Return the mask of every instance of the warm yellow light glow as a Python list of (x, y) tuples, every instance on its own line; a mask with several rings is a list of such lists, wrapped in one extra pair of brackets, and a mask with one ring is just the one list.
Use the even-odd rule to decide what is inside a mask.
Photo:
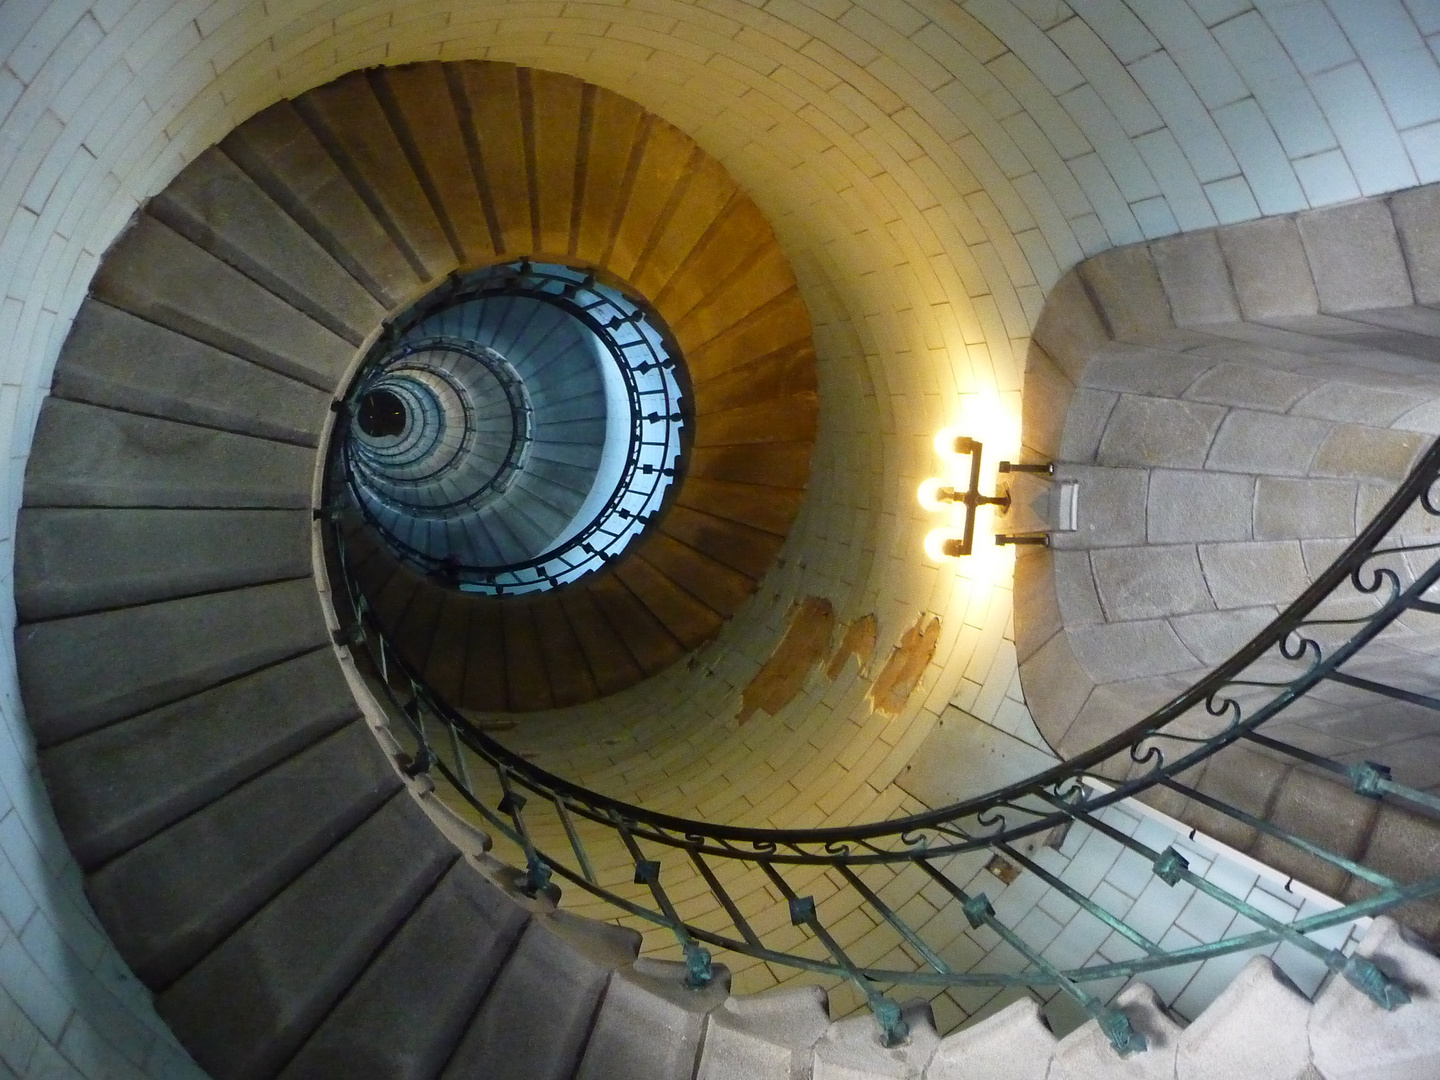
[(957, 451), (955, 445), (957, 439), (963, 437), (964, 433), (960, 427), (944, 427), (935, 437), (934, 444), (935, 452), (944, 459), (949, 460), (961, 455)]
[(947, 500), (941, 500), (940, 495), (942, 489), (954, 490), (952, 482), (939, 478), (930, 478), (923, 481), (919, 486), (917, 492), (917, 498), (922, 508), (930, 512), (943, 512), (955, 504)]
[(941, 562), (957, 559), (959, 555), (948, 553), (945, 549), (946, 545), (952, 541), (957, 544), (963, 539), (963, 533), (953, 529), (937, 529), (930, 532), (926, 537), (924, 543), (924, 549), (927, 555), (932, 561)]

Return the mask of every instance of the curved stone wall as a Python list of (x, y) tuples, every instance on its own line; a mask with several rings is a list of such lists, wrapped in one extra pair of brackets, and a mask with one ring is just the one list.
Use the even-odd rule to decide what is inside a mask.
[[(816, 321), (823, 405), (815, 481), (784, 562), (745, 617), (687, 672), (621, 703), (586, 773), (673, 806), (815, 821), (814, 814), (880, 815), (905, 802), (889, 783), (947, 702), (992, 717), (1012, 680), (1007, 577), (925, 565), (916, 553), (928, 524), (913, 507), (913, 487), (930, 467), (929, 438), (974, 393), (1014, 408), (1026, 340), (1045, 294), (1069, 265), (1116, 244), (1405, 187), (1440, 176), (1438, 71), (1428, 50), (1440, 23), (1422, 4), (1366, 0), (1252, 9), (1241, 3), (1055, 3), (1020, 0), (748, 3), (538, 6), (532, 3), (146, 3), (7, 4), (0, 30), (0, 346), (0, 425), (10, 457), (3, 527), (9, 535), (38, 408), (58, 351), (101, 255), (136, 209), (197, 155), (259, 109), (360, 66), (428, 59), (491, 58), (569, 72), (636, 99), (689, 133), (732, 172), (774, 222)], [(4, 893), (0, 959), (6, 1066), (21, 1073), (72, 1067), (98, 1077), (111, 1060), (163, 1076), (175, 1053), (93, 929), (41, 791), (6, 649), (0, 838), (20, 886)], [(742, 691), (779, 641), (793, 599), (824, 595), (846, 627), (875, 615), (875, 656), (883, 660), (923, 612), (939, 615), (942, 627), (918, 689), (898, 716), (871, 715), (853, 663), (832, 682), (813, 678), (782, 716), (727, 729)]]
[[(1038, 725), (1062, 756), (1082, 752), (1162, 704), (1237, 649), (1295, 599), (1368, 523), (1440, 430), (1440, 325), (1427, 305), (1440, 296), (1435, 223), (1440, 190), (1429, 186), (1397, 196), (1117, 250), (1081, 266), (1056, 291), (1032, 343), (1027, 384), (1027, 449), (1080, 482), (1080, 527), (1017, 565), (1017, 629), (1023, 685)], [(1309, 701), (1303, 721), (1286, 716), (1269, 729), (1310, 749), (1343, 757), (1380, 752), (1422, 788), (1440, 783), (1440, 732), (1409, 706), (1371, 708), (1360, 726), (1337, 699), (1329, 711)], [(1430, 631), (1418, 622), (1386, 636)], [(1420, 538), (1434, 529), (1417, 520)]]

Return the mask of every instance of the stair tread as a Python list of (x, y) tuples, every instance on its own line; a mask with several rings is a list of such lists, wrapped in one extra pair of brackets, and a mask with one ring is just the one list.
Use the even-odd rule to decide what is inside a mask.
[(363, 721), (356, 721), (253, 779), (88, 875), (86, 892), (124, 958), (152, 990), (167, 987), (394, 794), (401, 786)]
[(811, 327), (807, 311), (798, 290), (792, 287), (720, 329), (701, 346), (686, 347), (684, 355), (693, 382), (699, 386), (722, 375), (729, 370), (747, 365), (757, 357), (776, 354), (788, 346), (800, 346), (811, 338)]
[(758, 207), (748, 198), (733, 202), (671, 276), (659, 292), (649, 298), (672, 328), (695, 309), (716, 286), (738, 272), (767, 245), (774, 243), (773, 233)]
[(463, 859), (451, 868), (280, 1075), (282, 1080), (329, 1080), (342, 1076), (356, 1080), (429, 1080), (438, 1075), (529, 919), (526, 910), (485, 878)]
[(19, 512), (16, 531), (16, 604), (20, 622), (94, 611), (303, 576), (312, 571), (308, 552), (310, 518), (302, 510), (218, 510), (26, 507)]
[(384, 309), (317, 241), (217, 146), (202, 152), (149, 206), (153, 214), (195, 243), (208, 250), (357, 346), (384, 314)]
[(597, 693), (601, 695), (612, 693), (638, 682), (644, 676), (627, 648), (628, 626), (619, 628), (610, 625), (590, 589), (567, 589), (557, 595), (595, 681)]
[(804, 492), (794, 490), (690, 476), (677, 497), (678, 504), (784, 537), (798, 509)]
[(544, 644), (544, 660), (553, 702), (557, 708), (592, 700), (598, 693), (586, 656), (571, 627), (563, 606), (555, 594), (542, 594), (530, 602), (537, 635)]
[(94, 297), (323, 390), (331, 391), (350, 358), (352, 346), (335, 333), (148, 214), (141, 214), (135, 225), (116, 242), (98, 268), (92, 287)]
[(718, 632), (723, 621), (720, 617), (674, 582), (640, 559), (631, 559), (617, 567), (615, 573), (636, 596), (687, 650), (695, 648)]
[(329, 395), (314, 387), (97, 300), (87, 299), (82, 305), (56, 367), (51, 392), (56, 396), (266, 438), (316, 446), (328, 406)]
[(584, 588), (594, 599), (645, 675), (653, 675), (680, 658), (686, 650), (660, 619), (650, 610), (612, 570), (585, 583)]
[(26, 477), (25, 504), (29, 506), (70, 506), (256, 508), (307, 508), (314, 453), (309, 448), (51, 397), (42, 404)]
[(368, 72), (352, 72), (306, 93), (295, 102), (300, 112), (387, 230), (423, 280), (436, 281), (456, 266), (456, 257), (384, 111), (374, 93)]
[(218, 683), (326, 643), (329, 639), (312, 579), (244, 588), (23, 626), (17, 633), (17, 657), (28, 717), (42, 747), (107, 723), (199, 692)]
[(729, 618), (754, 592), (758, 584), (754, 579), (669, 536), (662, 530), (646, 538), (636, 553), (636, 558), (645, 561), (721, 617)]
[(553, 707), (554, 701), (545, 664), (541, 641), (529, 606), (523, 603), (504, 602), (501, 609), (505, 640), (506, 680), (510, 708), (519, 711), (541, 710)]
[(505, 252), (519, 254), (531, 251), (533, 242), (530, 215), (528, 177), (523, 131), (518, 69), (510, 65), (468, 61), (460, 64), (460, 79), (476, 134), (481, 165)]
[(582, 102), (585, 84), (573, 76), (539, 69), (526, 69), (521, 78), (528, 76), (529, 101), (529, 144), (527, 149), (533, 164), (532, 187), (538, 203), (534, 217), (535, 224), (534, 247), (536, 251), (562, 256), (570, 251), (577, 169)]
[[(591, 129), (584, 181), (583, 208), (575, 244), (575, 254), (580, 259), (603, 265), (611, 249), (619, 216), (628, 193), (626, 182), (637, 141), (644, 127), (644, 112), (639, 105), (601, 87), (595, 91), (591, 115)], [(596, 138), (594, 132), (604, 132), (604, 138)]]
[(147, 712), (41, 752), (41, 766), (62, 830), (82, 867), (92, 868), (124, 851), (358, 716), (359, 710), (332, 653), (323, 647), (166, 706)]
[(294, 1053), (369, 962), (395, 928), (401, 924), (458, 855), (404, 792), (393, 797), (189, 972), (156, 998), (157, 1010), (215, 1080), (247, 1080), (270, 1075)]
[(813, 444), (802, 442), (773, 442), (761, 444), (745, 444), (695, 449), (692, 454), (687, 484), (697, 479), (734, 482), (803, 490), (808, 482)]
[(707, 411), (698, 415), (694, 428), (694, 444), (697, 449), (725, 446), (775, 442), (786, 443), (798, 441), (813, 442), (818, 430), (818, 394), (811, 390), (786, 397), (782, 397), (721, 411)]
[(414, 151), (419, 155), (438, 200), (443, 222), (460, 246), (464, 263), (473, 265), (496, 254), (483, 202), (470, 165), (469, 154), (445, 68), (436, 61), (383, 68), (376, 77), (393, 99), (393, 108), (405, 125)]
[(649, 122), (639, 165), (635, 173), (608, 259), (608, 269), (625, 279), (631, 278), (677, 188), (688, 180), (696, 154), (696, 145), (690, 137), (672, 125), (653, 116)]
[(702, 157), (692, 168), (686, 188), (664, 225), (652, 239), (647, 255), (631, 276), (636, 289), (646, 296), (657, 295), (716, 224), (737, 193), (737, 185), (720, 163), (709, 157)]
[(235, 130), (220, 144), (221, 148), (387, 308), (398, 305), (419, 283), (415, 271), (290, 102), (285, 100), (262, 111)]
[(669, 510), (662, 522), (661, 532), (757, 582), (771, 567), (784, 542), (782, 537), (677, 504)]
[(484, 711), (504, 711), (509, 704), (503, 619), (501, 608), (502, 601), (496, 598), (476, 596), (470, 602), (469, 652), (464, 689), (454, 703), (461, 707)]
[[(722, 1005), (729, 993), (730, 974), (722, 965), (715, 965), (713, 981), (705, 988), (691, 989), (684, 984), (687, 970), (683, 963), (642, 958), (612, 976), (585, 1048), (576, 1080), (604, 1080), (623, 1075), (629, 1080), (676, 1080), (693, 1076), (710, 1012)], [(664, 1032), (664, 1038), (637, 1036), (637, 1032)]]
[(443, 1075), (446, 1080), (483, 1076), (497, 1080), (571, 1080), (597, 1006), (615, 968), (633, 958), (638, 950), (638, 934), (601, 924), (578, 925), (585, 921), (559, 914), (532, 919)]

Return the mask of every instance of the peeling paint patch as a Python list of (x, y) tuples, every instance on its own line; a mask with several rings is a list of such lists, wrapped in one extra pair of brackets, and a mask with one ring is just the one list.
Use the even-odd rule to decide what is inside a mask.
[(887, 716), (895, 716), (901, 712), (919, 683), (937, 648), (941, 625), (939, 617), (930, 618), (922, 613), (914, 625), (907, 629), (892, 652), (871, 690), (870, 700), (873, 710)]
[(744, 690), (737, 723), (743, 725), (759, 710), (774, 716), (799, 693), (811, 670), (828, 655), (835, 624), (835, 613), (830, 601), (820, 597), (807, 597), (792, 605), (789, 624), (784, 637), (770, 657)]
[(833, 681), (841, 674), (850, 656), (856, 657), (859, 669), (863, 673), (873, 658), (877, 635), (877, 622), (874, 614), (867, 614), (849, 625), (843, 638), (827, 669), (827, 678)]

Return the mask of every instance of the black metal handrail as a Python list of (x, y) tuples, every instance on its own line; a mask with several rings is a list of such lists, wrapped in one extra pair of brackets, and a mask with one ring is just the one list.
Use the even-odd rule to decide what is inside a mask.
[[(1289, 943), (1350, 980), (1387, 1009), (1407, 1001), (1405, 990), (1364, 959), (1314, 941), (1312, 934), (1440, 893), (1440, 871), (1405, 883), (1207, 795), (1181, 779), (1187, 771), (1242, 739), (1343, 778), (1363, 797), (1400, 801), (1426, 814), (1440, 813), (1440, 799), (1394, 780), (1386, 767), (1369, 762), (1346, 765), (1261, 734), (1257, 729), (1326, 679), (1440, 711), (1440, 700), (1339, 670), (1406, 612), (1440, 613), (1440, 604), (1425, 597), (1440, 578), (1440, 543), (1406, 543), (1396, 527), (1411, 512), (1434, 524), (1440, 513), (1431, 493), (1440, 476), (1440, 441), (1422, 458), (1379, 514), (1297, 600), (1224, 664), (1139, 722), (1081, 755), (998, 791), (923, 813), (842, 828), (766, 829), (725, 825), (659, 813), (591, 790), (548, 772), (502, 745), (433, 693), (376, 625), (345, 561), (344, 521), (334, 521), (335, 565), (375, 675), (377, 693), (414, 740), (413, 770), (437, 773), (482, 821), (524, 853), (528, 890), (544, 891), (556, 873), (609, 905), (674, 932), (695, 980), (703, 980), (710, 962), (702, 943), (853, 982), (870, 1002), (887, 1043), (903, 1038), (904, 1023), (883, 986), (1057, 986), (1097, 1019), (1123, 1054), (1143, 1047), (1143, 1040), (1118, 1013), (1086, 989), (1087, 984), (1279, 942)], [(1278, 920), (1199, 875), (1174, 845), (1160, 852), (1113, 828), (1104, 811), (1126, 799), (1163, 786), (1362, 880), (1374, 895), (1291, 923)], [(1164, 883), (1202, 891), (1260, 929), (1190, 948), (1164, 949), (1024, 855), (1015, 845), (1022, 839), (1072, 824), (1103, 834), (1144, 858)], [(969, 892), (944, 872), (948, 859), (975, 851), (999, 854), (1035, 873), (1094, 918), (1130, 940), (1145, 954), (1136, 960), (1061, 969), (999, 918), (984, 893)], [(880, 865), (919, 873), (950, 895), (973, 928), (987, 928), (1024, 958), (1025, 970), (999, 973), (955, 970), (864, 881), (864, 873)], [(788, 885), (787, 869), (818, 868), (862, 900), (916, 961), (915, 971), (878, 968), (854, 962), (825, 926), (814, 901)], [(759, 869), (784, 899), (793, 925), (806, 928), (823, 949), (820, 957), (765, 944), (714, 871), (717, 858)], [(721, 934), (684, 919), (661, 884), (664, 858), (666, 876), (697, 873), (739, 934)], [(598, 842), (620, 844), (653, 902), (647, 905), (596, 873), (586, 845)], [(1374, 608), (1360, 617), (1339, 617), (1323, 609), (1347, 588)], [(1386, 560), (1417, 558), (1426, 563), (1406, 581)], [(1129, 774), (1110, 783), (1099, 781), (1101, 767), (1119, 757)], [(1198, 736), (1179, 724), (1199, 717), (1220, 729)], [(532, 801), (545, 808), (545, 823), (524, 809)], [(491, 770), (493, 779), (471, 777), (472, 764)], [(548, 849), (535, 841), (540, 832), (564, 847)]]

